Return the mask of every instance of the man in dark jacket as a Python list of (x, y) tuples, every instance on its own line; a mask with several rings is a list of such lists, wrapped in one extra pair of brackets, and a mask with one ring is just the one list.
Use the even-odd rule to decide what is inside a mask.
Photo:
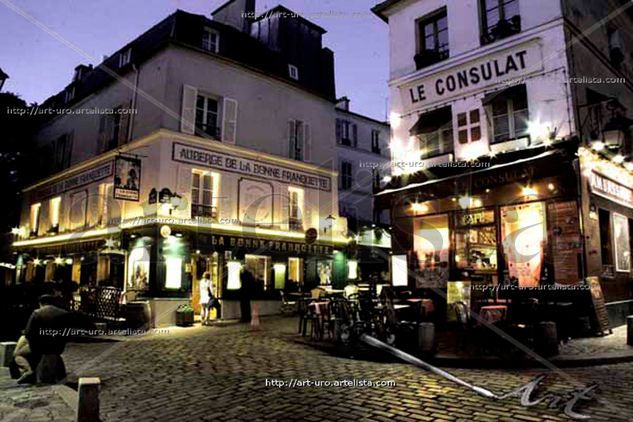
[(253, 274), (248, 270), (244, 270), (241, 276), (240, 303), (241, 315), (240, 322), (251, 322), (251, 300), (255, 282)]
[(65, 329), (69, 327), (68, 321), (69, 312), (56, 306), (56, 297), (49, 295), (44, 295), (39, 298), (40, 307), (31, 314), (24, 331), (24, 335), (18, 343), (22, 346), (16, 348), (14, 359), (15, 363), (19, 370), (20, 376), (17, 383), (32, 383), (36, 381), (36, 370), (43, 356), (52, 357), (55, 362), (50, 369), (55, 372), (51, 376), (45, 375), (46, 379), (62, 379), (65, 375), (65, 370), (61, 356), (65, 348), (67, 333)]

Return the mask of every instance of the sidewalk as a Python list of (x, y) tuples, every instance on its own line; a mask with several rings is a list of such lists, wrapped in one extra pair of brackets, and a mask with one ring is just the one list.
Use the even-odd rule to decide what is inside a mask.
[(23, 421), (28, 422), (69, 421), (75, 421), (75, 410), (67, 403), (77, 396), (75, 391), (64, 385), (44, 385), (40, 386), (24, 385), (18, 385), (15, 380), (10, 378), (8, 368), (0, 368), (0, 421), (13, 422)]

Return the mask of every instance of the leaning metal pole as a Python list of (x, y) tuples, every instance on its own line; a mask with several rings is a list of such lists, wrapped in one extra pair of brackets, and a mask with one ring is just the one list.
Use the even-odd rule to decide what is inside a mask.
[(360, 336), (360, 340), (369, 345), (387, 352), (402, 360), (427, 370), (434, 373), (455, 383), (470, 389), (480, 395), (489, 398), (496, 399), (500, 399), (501, 397), (486, 389), (469, 383), (441, 369), (427, 363), (411, 355), (393, 347), (373, 337), (364, 334)]

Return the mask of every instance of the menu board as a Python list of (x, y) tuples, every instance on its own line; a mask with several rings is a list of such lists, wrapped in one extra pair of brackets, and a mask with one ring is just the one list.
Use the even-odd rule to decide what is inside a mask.
[(610, 334), (612, 333), (610, 326), (603, 293), (600, 284), (599, 277), (588, 277), (587, 282), (590, 288), (593, 306), (595, 311), (595, 316), (599, 330), (601, 335)]
[(579, 257), (582, 252), (582, 245), (580, 231), (578, 212), (578, 206), (575, 200), (563, 202), (552, 203), (548, 205), (548, 218), (549, 238), (552, 243), (551, 249), (553, 254), (552, 259), (555, 279), (556, 283), (565, 284), (574, 284), (578, 283), (580, 279), (579, 268)]

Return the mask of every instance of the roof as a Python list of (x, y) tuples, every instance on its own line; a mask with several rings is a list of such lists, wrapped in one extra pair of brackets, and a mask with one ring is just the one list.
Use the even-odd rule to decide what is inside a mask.
[(371, 11), (384, 21), (388, 23), (388, 17), (383, 13), (387, 10), (398, 3), (402, 1), (403, 0), (386, 0), (378, 4), (371, 9)]
[(254, 21), (258, 21), (278, 15), (282, 18), (294, 18), (322, 34), (325, 34), (327, 31), (323, 28), (308, 20), (304, 18), (295, 12), (281, 5), (277, 5), (271, 9), (264, 12), (254, 19)]
[(378, 120), (365, 115), (364, 115), (348, 110), (336, 107), (336, 112), (339, 112), (351, 115), (360, 118), (370, 121), (374, 123), (382, 125), (386, 127), (388, 127), (391, 125), (387, 122), (381, 121)]

